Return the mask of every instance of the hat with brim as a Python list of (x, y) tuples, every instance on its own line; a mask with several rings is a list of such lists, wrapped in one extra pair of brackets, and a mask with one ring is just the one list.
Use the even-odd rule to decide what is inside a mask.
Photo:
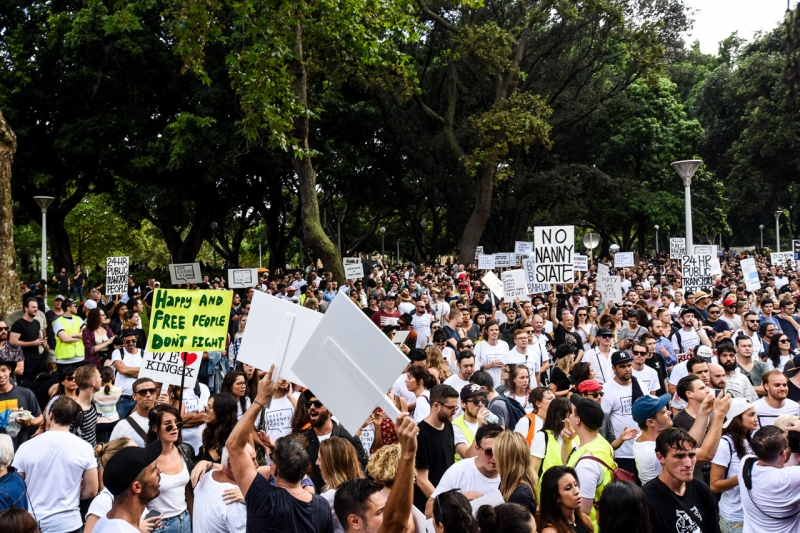
[(669, 394), (664, 394), (658, 397), (652, 396), (648, 394), (640, 397), (634, 402), (632, 409), (632, 418), (639, 424), (644, 424), (648, 418), (649, 419), (656, 415), (660, 410), (669, 404), (671, 397)]
[(709, 296), (706, 292), (702, 291), (699, 291), (694, 294), (695, 299), (698, 300), (706, 298), (710, 297)]
[(695, 311), (694, 310), (690, 308), (685, 308), (687, 309), (683, 309), (680, 313), (680, 317), (682, 318), (687, 314), (692, 314), (693, 316), (695, 315)]
[(0, 360), (0, 365), (5, 365), (9, 367), (12, 374), (15, 370), (17, 365), (17, 361), (5, 360)]
[(158, 459), (162, 452), (162, 441), (156, 440), (143, 448), (136, 446), (125, 447), (114, 454), (109, 460), (104, 469), (103, 476), (104, 485), (112, 495), (117, 496), (125, 492), (141, 473), (146, 468)]
[(730, 408), (726, 414), (722, 428), (728, 428), (734, 418), (742, 414), (754, 406), (753, 404), (744, 398), (734, 398), (731, 402)]

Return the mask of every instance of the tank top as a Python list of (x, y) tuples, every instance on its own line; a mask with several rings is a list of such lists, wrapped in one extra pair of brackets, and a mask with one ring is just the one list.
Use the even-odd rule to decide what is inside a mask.
[(148, 505), (149, 509), (158, 511), (163, 514), (163, 518), (170, 518), (179, 515), (187, 509), (185, 489), (190, 480), (190, 475), (186, 465), (180, 455), (183, 468), (179, 473), (174, 475), (169, 475), (162, 472), (160, 478), (160, 493), (158, 497), (151, 501)]

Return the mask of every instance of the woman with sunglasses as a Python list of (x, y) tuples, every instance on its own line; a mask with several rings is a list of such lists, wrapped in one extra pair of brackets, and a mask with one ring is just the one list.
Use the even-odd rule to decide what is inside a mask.
[(149, 429), (147, 436), (147, 443), (161, 441), (162, 451), (157, 460), (158, 466), (161, 471), (159, 496), (148, 503), (148, 509), (157, 511), (162, 514), (161, 526), (152, 533), (192, 533), (190, 510), (193, 499), (190, 476), (193, 466), (193, 452), (190, 447), (182, 444), (181, 433), (182, 421), (176, 408), (166, 404), (160, 404), (151, 409), (148, 415)]
[(795, 355), (791, 349), (789, 338), (785, 333), (778, 333), (774, 335), (767, 351), (763, 356), (762, 360), (766, 363), (770, 370), (778, 370), (782, 372), (785, 366)]
[(594, 531), (593, 525), (589, 519), (581, 510), (581, 499), (579, 484), (575, 470), (566, 466), (554, 466), (543, 473), (541, 485), (541, 498), (539, 504), (539, 524), (541, 528), (541, 533), (590, 533)]
[(85, 356), (85, 362), (94, 364), (99, 371), (104, 366), (110, 365), (113, 342), (115, 335), (111, 329), (107, 327), (108, 321), (104, 311), (99, 308), (91, 309), (88, 314), (86, 322), (86, 326), (82, 331), (82, 338), (84, 346)]
[(586, 307), (580, 307), (577, 311), (576, 316), (577, 320), (576, 327), (577, 332), (580, 336), (583, 343), (584, 352), (590, 350), (594, 344), (596, 337), (598, 328), (594, 325), (588, 322), (589, 309)]
[(59, 382), (50, 388), (50, 398), (44, 410), (44, 423), (43, 427), (46, 432), (49, 428), (49, 422), (48, 420), (50, 408), (59, 397), (64, 396), (69, 398), (76, 399), (78, 394), (78, 386), (74, 376), (76, 368), (73, 366), (59, 372)]

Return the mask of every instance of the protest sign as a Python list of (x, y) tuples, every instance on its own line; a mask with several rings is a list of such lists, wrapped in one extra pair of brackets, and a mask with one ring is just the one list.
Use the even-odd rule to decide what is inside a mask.
[(495, 253), (494, 256), (494, 267), (510, 267), (512, 262), (511, 253)]
[(347, 280), (363, 278), (364, 276), (363, 268), (363, 264), (360, 258), (343, 258), (343, 264), (345, 272), (345, 277)]
[(753, 291), (760, 289), (761, 285), (754, 258), (748, 258), (740, 261), (740, 265), (742, 269), (743, 277), (746, 286), (746, 290)]
[(493, 269), (495, 266), (495, 262), (494, 255), (490, 254), (489, 255), (483, 254), (478, 257), (478, 269)]
[(713, 282), (710, 263), (711, 257), (710, 253), (703, 255), (688, 255), (683, 257), (681, 270), (682, 278), (682, 289), (685, 291), (696, 292), (702, 289), (708, 291), (711, 287)]
[(504, 289), (502, 281), (492, 272), (487, 272), (481, 279), (481, 281), (492, 293), (496, 298), (500, 299), (504, 298)]
[(528, 290), (525, 273), (524, 270), (516, 269), (503, 272), (502, 277), (503, 289), (506, 302), (507, 301), (513, 301), (516, 297), (523, 301), (529, 301)]
[(191, 351), (213, 351), (225, 349), (233, 295), (233, 291), (201, 291), (178, 289), (165, 289), (157, 288), (154, 293), (148, 342), (148, 350), (154, 352)]
[(118, 257), (107, 257), (105, 290), (105, 294), (108, 296), (126, 294), (128, 287), (127, 283), (129, 270), (129, 257)]
[(685, 255), (686, 255), (685, 238), (669, 238), (670, 250), (670, 258), (675, 260), (680, 259)]
[(536, 283), (535, 278), (536, 265), (535, 260), (527, 258), (522, 261), (523, 270), (525, 274), (525, 278), (528, 289), (528, 294), (537, 294), (550, 292), (552, 289), (551, 285), (547, 283)]
[(258, 269), (254, 268), (252, 269), (228, 269), (228, 282), (227, 286), (230, 288), (246, 288), (255, 287), (258, 282)]
[(548, 226), (548, 227), (534, 227), (534, 259), (536, 263), (535, 282), (552, 284), (561, 283), (574, 283), (574, 262), (573, 257), (575, 249), (574, 240), (574, 226)]
[(792, 243), (794, 259), (796, 261), (800, 261), (800, 240), (793, 240)]
[(291, 369), (300, 352), (314, 332), (322, 318), (322, 314), (280, 298), (255, 290), (237, 359), (237, 360), (263, 370), (268, 370), (273, 363), (275, 367), (273, 378), (283, 378), (300, 385), (304, 385)]
[(521, 241), (515, 241), (515, 253), (521, 255), (526, 255), (530, 254), (533, 249), (533, 242)]
[(786, 267), (787, 261), (794, 261), (794, 251), (789, 251), (787, 252), (776, 252), (770, 253), (770, 260), (771, 264), (777, 266)]
[(355, 434), (377, 405), (393, 420), (400, 414), (393, 401), (385, 395), (408, 364), (408, 359), (372, 322), (347, 296), (340, 293), (333, 300), (313, 334), (301, 351), (292, 367), (294, 373), (330, 411), (347, 430)]
[(480, 255), (484, 254), (484, 247), (482, 246), (478, 246), (477, 248), (476, 246), (475, 259), (478, 259)]
[(619, 252), (614, 255), (614, 265), (616, 268), (625, 267), (634, 267), (634, 252)]
[(575, 271), (586, 272), (588, 269), (588, 256), (577, 254), (575, 254), (573, 260), (573, 266)]
[(698, 256), (705, 255), (715, 255), (714, 246), (712, 245), (694, 245), (692, 255)]
[(610, 275), (610, 269), (607, 265), (602, 263), (598, 263), (597, 266), (597, 273), (598, 277), (606, 277)]
[(184, 264), (169, 264), (170, 277), (172, 285), (177, 285), (191, 283), (203, 283), (202, 275), (199, 263), (186, 263)]
[(710, 261), (710, 265), (711, 271), (710, 270), (711, 275), (721, 275), (722, 273), (721, 269), (721, 265), (718, 257), (714, 256), (713, 256)]
[[(147, 349), (142, 351), (142, 363), (139, 370), (138, 378), (151, 378), (154, 382), (166, 385), (175, 385), (180, 386), (185, 362), (185, 376), (183, 386), (189, 388), (194, 388), (197, 380), (202, 360), (202, 352), (153, 352)], [(166, 387), (162, 390), (166, 391)]]
[(599, 276), (597, 279), (597, 290), (601, 292), (603, 301), (608, 303), (615, 302), (620, 303), (623, 301), (622, 294), (621, 281), (619, 276)]

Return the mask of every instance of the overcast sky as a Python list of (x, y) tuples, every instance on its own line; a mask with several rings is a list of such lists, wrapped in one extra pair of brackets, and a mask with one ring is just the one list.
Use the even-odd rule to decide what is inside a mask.
[[(687, 44), (699, 39), (702, 52), (710, 54), (716, 54), (718, 50), (718, 43), (733, 32), (738, 31), (739, 36), (750, 41), (756, 31), (768, 31), (775, 27), (783, 18), (787, 4), (786, 0), (684, 0), (685, 5), (694, 10), (694, 26), (687, 36)], [(796, 6), (797, 0), (791, 0), (792, 6)]]

